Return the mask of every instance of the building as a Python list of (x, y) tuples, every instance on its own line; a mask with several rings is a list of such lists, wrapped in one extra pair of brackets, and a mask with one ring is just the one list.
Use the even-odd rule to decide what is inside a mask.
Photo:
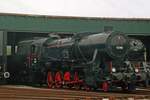
[[(7, 66), (7, 61), (8, 47), (10, 51), (9, 55), (10, 54), (14, 54), (15, 52), (15, 46), (18, 41), (28, 38), (35, 37), (46, 36), (50, 33), (69, 34), (67, 35), (78, 33), (91, 32), (91, 33), (107, 31), (120, 31), (130, 36), (133, 36), (142, 40), (146, 46), (147, 50), (147, 57), (149, 61), (150, 59), (150, 48), (149, 44), (150, 36), (150, 19), (138, 18), (96, 18), (76, 17), (54, 16), (33, 15), (14, 14), (2, 13), (1, 13), (0, 16), (0, 65), (3, 66)], [(2, 72), (7, 70), (7, 67), (3, 67)]]

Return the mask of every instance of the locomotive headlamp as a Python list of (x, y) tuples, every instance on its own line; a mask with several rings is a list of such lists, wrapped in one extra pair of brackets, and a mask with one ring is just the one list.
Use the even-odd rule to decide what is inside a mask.
[(112, 72), (116, 72), (116, 68), (112, 68)]
[(119, 50), (123, 50), (123, 46), (116, 46), (116, 49)]
[(34, 57), (33, 63), (37, 63), (37, 59), (35, 58)]
[(136, 68), (135, 71), (137, 74), (139, 71), (139, 69)]

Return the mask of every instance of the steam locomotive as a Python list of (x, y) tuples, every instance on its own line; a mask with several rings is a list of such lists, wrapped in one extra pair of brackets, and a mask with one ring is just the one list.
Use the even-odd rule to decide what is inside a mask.
[(103, 33), (91, 34), (84, 36), (80, 35), (76, 35), (72, 37), (60, 39), (58, 36), (54, 35), (49, 37), (43, 38), (34, 39), (22, 41), (18, 43), (18, 49), (16, 54), (10, 58), (9, 66), (8, 70), (11, 74), (10, 81), (16, 83), (31, 83), (33, 84), (38, 83), (40, 84), (47, 83), (49, 88), (60, 88), (66, 86), (71, 88), (72, 87), (80, 88), (85, 87), (85, 89), (101, 89), (108, 92), (110, 88), (115, 87), (122, 87), (122, 89), (133, 90), (135, 89), (136, 77), (135, 70), (125, 62), (128, 54), (131, 47), (130, 42), (130, 38), (121, 32), (111, 32), (109, 33)]
[(130, 50), (128, 54), (128, 58), (130, 65), (131, 66), (135, 69), (135, 73), (137, 78), (136, 82), (137, 81), (136, 83), (138, 83), (135, 85), (139, 86), (143, 86), (148, 87), (150, 83), (149, 80), (150, 82), (150, 71), (149, 69), (150, 67), (147, 62), (146, 57), (147, 59), (146, 54), (146, 49), (144, 45), (140, 40), (135, 39), (131, 38), (133, 39), (130, 39), (130, 43), (131, 47), (130, 45)]

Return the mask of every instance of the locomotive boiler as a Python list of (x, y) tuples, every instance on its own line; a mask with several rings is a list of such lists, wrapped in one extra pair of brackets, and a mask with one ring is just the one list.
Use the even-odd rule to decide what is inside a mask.
[(26, 82), (45, 83), (51, 88), (54, 87), (59, 88), (64, 86), (80, 88), (84, 86), (89, 89), (89, 88), (98, 89), (100, 88), (107, 92), (111, 87), (115, 86), (116, 87), (120, 86), (124, 89), (133, 89), (135, 77), (134, 71), (128, 66), (123, 62), (130, 48), (129, 39), (126, 35), (120, 32), (111, 32), (109, 33), (103, 33), (91, 34), (86, 36), (78, 35), (68, 38), (59, 39), (61, 38), (54, 36), (45, 38), (35, 39), (30, 40), (22, 41), (18, 44), (18, 49), (14, 59), (13, 64), (15, 61), (14, 67), (18, 66), (17, 67), (15, 72), (13, 67), (9, 70), (14, 77), (18, 77), (14, 80)]

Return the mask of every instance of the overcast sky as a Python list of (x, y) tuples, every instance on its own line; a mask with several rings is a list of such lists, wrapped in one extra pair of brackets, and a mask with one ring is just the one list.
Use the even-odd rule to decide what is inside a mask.
[(92, 17), (115, 17), (138, 18), (150, 18), (150, 0), (0, 0), (0, 12), (5, 13), (14, 13), (33, 14), (50, 15), (67, 16), (73, 16)]

